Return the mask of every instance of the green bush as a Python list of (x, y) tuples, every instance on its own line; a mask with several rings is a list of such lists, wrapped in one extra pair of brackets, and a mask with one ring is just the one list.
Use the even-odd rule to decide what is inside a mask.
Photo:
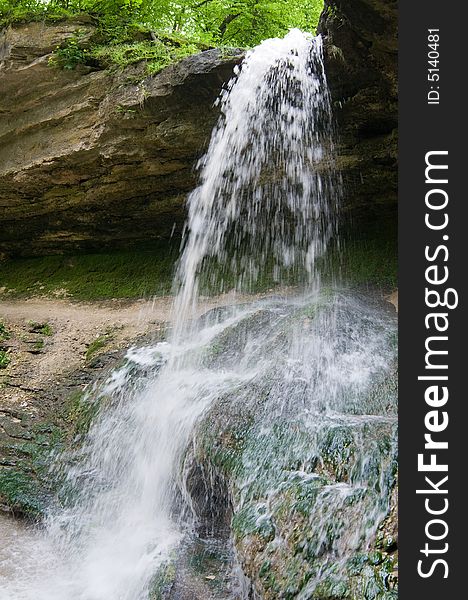
[(75, 69), (78, 64), (86, 64), (89, 54), (87, 49), (81, 47), (79, 37), (75, 35), (68, 39), (65, 45), (57, 48), (48, 63), (53, 66), (57, 66), (66, 70), (70, 70)]
[(164, 43), (158, 39), (154, 41), (146, 41), (114, 45), (104, 45), (98, 46), (92, 51), (92, 56), (104, 66), (108, 67), (113, 65), (124, 67), (130, 64), (142, 61), (146, 61), (148, 74), (153, 74), (159, 71), (173, 62), (199, 51), (199, 47), (196, 44), (186, 43), (178, 47), (174, 47)]

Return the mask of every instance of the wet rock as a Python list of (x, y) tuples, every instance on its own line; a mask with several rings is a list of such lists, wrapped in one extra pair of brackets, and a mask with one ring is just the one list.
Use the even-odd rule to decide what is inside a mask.
[[(385, 368), (376, 371), (365, 387), (353, 385), (351, 375), (343, 387), (343, 394), (335, 389), (337, 372), (323, 386), (319, 380), (302, 385), (300, 373), (291, 374), (290, 386), (275, 371), (255, 378), (227, 396), (220, 397), (203, 418), (194, 437), (193, 453), (187, 455), (191, 476), (187, 481), (199, 519), (201, 531), (216, 531), (215, 524), (230, 520), (231, 534), (242, 569), (250, 581), (252, 596), (267, 599), (304, 597), (319, 600), (389, 600), (396, 597), (397, 567), (396, 506), (396, 374), (390, 361)], [(329, 323), (330, 305), (317, 304), (305, 310), (301, 309), (279, 323), (274, 320), (274, 311), (268, 319), (261, 308), (238, 326), (229, 327), (212, 345), (211, 368), (221, 363), (224, 355), (229, 364), (245, 353), (244, 346), (258, 339), (260, 356), (266, 350), (261, 345), (261, 332), (267, 319), (270, 329), (268, 353), (281, 352), (295, 328), (302, 323), (306, 312), (319, 328)], [(379, 309), (364, 299), (349, 304), (345, 297), (338, 299), (337, 332), (333, 347), (341, 348), (341, 356), (358, 356), (360, 343), (367, 347), (378, 337), (380, 341), (373, 349), (373, 356), (390, 356), (396, 352), (394, 334), (395, 320), (384, 304)], [(306, 355), (319, 366), (320, 378), (327, 378), (321, 353)], [(307, 399), (307, 412), (300, 414), (301, 398)], [(350, 326), (350, 314), (359, 319), (359, 325)], [(345, 362), (333, 366), (339, 371), (345, 369)]]
[[(105, 378), (108, 372), (122, 361), (125, 349), (121, 347), (119, 349), (111, 348), (80, 368), (65, 371), (42, 383), (41, 388), (28, 386), (28, 371), (19, 371), (15, 379), (9, 375), (4, 376), (0, 382), (0, 457), (0, 510), (11, 512), (17, 516), (40, 520), (46, 508), (57, 500), (58, 478), (52, 475), (50, 470), (56, 454), (78, 443), (87, 432), (103, 398), (99, 396), (90, 400), (87, 393), (93, 383)], [(20, 401), (17, 396), (13, 406), (4, 392), (12, 388), (24, 395), (24, 402)], [(145, 336), (139, 336), (134, 340), (128, 341), (126, 345), (145, 342)]]
[[(395, 315), (389, 304), (369, 297), (339, 292), (334, 296), (327, 292), (325, 302), (318, 298), (308, 306), (262, 305), (214, 338), (202, 359), (210, 370), (230, 368), (243, 356), (277, 357), (274, 368), (243, 382), (219, 397), (202, 418), (187, 450), (183, 472), (197, 520), (197, 530), (154, 578), (152, 599), (202, 600), (232, 598), (233, 544), (252, 596), (272, 600), (299, 596), (321, 600), (394, 600), (397, 584), (395, 374), (388, 357), (395, 355)], [(105, 397), (96, 393), (90, 403), (83, 394), (82, 381), (96, 381), (97, 370), (86, 364), (81, 370), (67, 374), (62, 382), (36, 392), (37, 410), (3, 410), (0, 414), (0, 505), (18, 514), (36, 518), (56, 498), (49, 471), (52, 451), (79, 444)], [(311, 324), (309, 331), (319, 345), (333, 318), (337, 324), (335, 341), (327, 339), (324, 347), (306, 343), (298, 352), (312, 368), (307, 382), (294, 360), (282, 364), (281, 356), (291, 358), (290, 347), (307, 318)], [(364, 348), (367, 355), (357, 361), (360, 367), (372, 368), (372, 379), (365, 387), (353, 385), (354, 361)], [(339, 349), (340, 364), (334, 363), (332, 377), (326, 376), (326, 347)], [(120, 357), (112, 350), (100, 355), (102, 377)], [(154, 367), (142, 366), (134, 375), (145, 381), (155, 375)], [(329, 391), (346, 371), (345, 395)], [(261, 337), (267, 325), (270, 333)]]
[(343, 174), (346, 208), (352, 211), (354, 219), (359, 218), (364, 221), (395, 217), (397, 198), (397, 130), (398, 126), (397, 51), (397, 33), (398, 17), (396, 0), (325, 0), (325, 8), (320, 21), (319, 30), (324, 36), (325, 59), (328, 79), (333, 99), (339, 134), (338, 165)]

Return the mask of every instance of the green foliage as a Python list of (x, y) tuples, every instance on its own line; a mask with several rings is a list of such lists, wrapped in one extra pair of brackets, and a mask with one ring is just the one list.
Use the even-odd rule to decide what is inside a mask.
[(2, 341), (6, 340), (10, 338), (10, 333), (4, 323), (0, 322), (0, 341)]
[(33, 348), (34, 350), (39, 351), (43, 349), (45, 344), (43, 339), (39, 339), (34, 343)]
[(85, 0), (0, 0), (0, 25), (33, 21), (53, 21), (84, 15), (95, 27), (95, 32), (87, 40), (79, 30), (56, 49), (50, 60), (50, 65), (71, 71), (79, 65), (85, 65), (94, 68), (124, 67), (136, 62), (145, 61), (147, 75), (156, 73), (166, 66), (187, 56), (213, 46), (250, 47), (269, 37), (283, 36), (292, 26), (314, 32), (323, 4), (322, 0)]
[(76, 440), (78, 436), (82, 436), (88, 432), (92, 421), (98, 412), (100, 404), (99, 405), (100, 398), (94, 398), (82, 390), (75, 390), (68, 399), (66, 404), (65, 413), (66, 429), (69, 430), (69, 440)]
[(255, 45), (270, 37), (283, 36), (292, 26), (314, 32), (323, 6), (322, 0), (288, 0), (284, 1), (234, 0), (210, 0), (204, 1), (188, 0), (186, 11), (179, 17), (180, 21), (177, 26), (183, 31), (192, 28), (192, 32), (199, 35), (205, 35), (212, 43), (246, 47)]
[[(102, 0), (51, 0), (47, 2), (40, 0), (0, 0), (0, 22), (4, 24), (35, 20), (55, 20), (86, 12), (95, 19), (104, 43), (126, 43), (135, 29), (152, 30), (167, 34), (175, 33), (191, 37), (198, 42), (215, 45), (252, 46), (267, 38), (284, 35), (291, 26), (314, 32), (323, 4), (323, 0)], [(67, 65), (84, 58), (77, 48), (70, 47), (62, 57)]]
[[(8, 350), (1, 345), (0, 346), (0, 369), (4, 369), (10, 364), (11, 360)], [(9, 339), (10, 337), (10, 333), (5, 325), (0, 321), (0, 343)]]
[(3, 349), (0, 349), (0, 369), (4, 369), (5, 368), (9, 365), (11, 360), (8, 351)]
[(89, 361), (92, 357), (106, 346), (112, 340), (112, 336), (109, 334), (105, 334), (98, 337), (90, 343), (87, 349), (85, 357), (86, 361)]
[(91, 56), (95, 59), (102, 65), (107, 67), (114, 65), (122, 67), (144, 60), (146, 63), (147, 74), (152, 74), (156, 73), (170, 64), (199, 51), (201, 49), (197, 45), (189, 42), (176, 46), (171, 45), (157, 39), (153, 41), (144, 41), (132, 43), (109, 45), (100, 45), (93, 49)]
[(32, 517), (38, 516), (44, 509), (44, 497), (39, 485), (32, 475), (19, 470), (15, 470), (5, 469), (0, 472), (0, 498), (15, 512)]
[(43, 323), (39, 323), (34, 321), (29, 321), (28, 326), (29, 324), (29, 332), (34, 333), (35, 333), (47, 336), (52, 336), (53, 332), (52, 328), (48, 322)]
[(78, 64), (86, 64), (89, 55), (88, 53), (88, 49), (81, 47), (79, 36), (76, 35), (69, 38), (63, 46), (57, 48), (54, 54), (49, 61), (49, 64), (53, 66), (57, 66), (66, 70), (70, 70), (75, 69)]

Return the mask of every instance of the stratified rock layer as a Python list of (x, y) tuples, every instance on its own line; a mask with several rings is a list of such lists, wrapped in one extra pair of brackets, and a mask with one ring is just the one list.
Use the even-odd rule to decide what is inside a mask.
[(169, 236), (174, 225), (179, 226), (183, 220), (183, 205), (186, 194), (195, 184), (194, 163), (204, 149), (217, 116), (213, 103), (241, 56), (223, 54), (218, 50), (207, 51), (190, 57), (154, 76), (146, 78), (137, 66), (118, 73), (84, 67), (67, 71), (49, 66), (49, 59), (54, 48), (79, 29), (92, 31), (89, 25), (65, 22), (57, 25), (35, 23), (4, 31), (0, 40), (0, 106), (0, 218), (2, 222), (0, 252), (7, 254), (42, 254), (123, 245)]

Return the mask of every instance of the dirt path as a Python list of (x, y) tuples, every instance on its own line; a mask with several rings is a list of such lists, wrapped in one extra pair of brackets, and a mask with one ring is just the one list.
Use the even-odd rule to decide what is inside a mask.
[[(10, 363), (7, 368), (0, 369), (0, 409), (6, 406), (32, 409), (36, 395), (59, 379), (63, 380), (67, 374), (88, 366), (91, 360), (103, 353), (128, 347), (143, 336), (159, 335), (171, 317), (172, 297), (160, 297), (152, 301), (141, 300), (132, 302), (120, 300), (90, 303), (74, 303), (64, 300), (34, 298), (26, 300), (0, 301), (0, 321), (7, 329), (7, 339), (1, 340), (1, 346), (7, 350)], [(225, 303), (232, 302), (232, 298), (226, 296), (201, 303), (200, 313)]]
[(59, 300), (34, 299), (22, 301), (0, 302), (0, 320), (6, 327), (9, 333), (9, 339), (5, 341), (9, 351), (10, 363), (8, 370), (9, 382), (14, 384), (16, 380), (22, 382), (23, 386), (33, 389), (40, 388), (47, 382), (66, 372), (78, 368), (86, 362), (86, 355), (95, 348), (96, 352), (110, 347), (117, 348), (124, 346), (139, 336), (158, 331), (162, 323), (168, 320), (172, 301), (168, 298), (160, 298), (157, 303), (141, 302), (127, 303), (113, 302), (94, 304), (76, 304)]
[(4, 409), (25, 410), (31, 413), (41, 413), (41, 408), (38, 403), (44, 390), (51, 389), (59, 382), (67, 381), (68, 374), (89, 368), (92, 363), (100, 354), (127, 348), (144, 335), (158, 337), (170, 318), (172, 299), (167, 296), (151, 302), (142, 300), (133, 302), (113, 301), (94, 303), (73, 303), (65, 300), (43, 299), (38, 298), (26, 300), (0, 301), (0, 321), (7, 330), (7, 339), (0, 340), (2, 348), (6, 349), (9, 362), (7, 367), (0, 370), (0, 412)]

